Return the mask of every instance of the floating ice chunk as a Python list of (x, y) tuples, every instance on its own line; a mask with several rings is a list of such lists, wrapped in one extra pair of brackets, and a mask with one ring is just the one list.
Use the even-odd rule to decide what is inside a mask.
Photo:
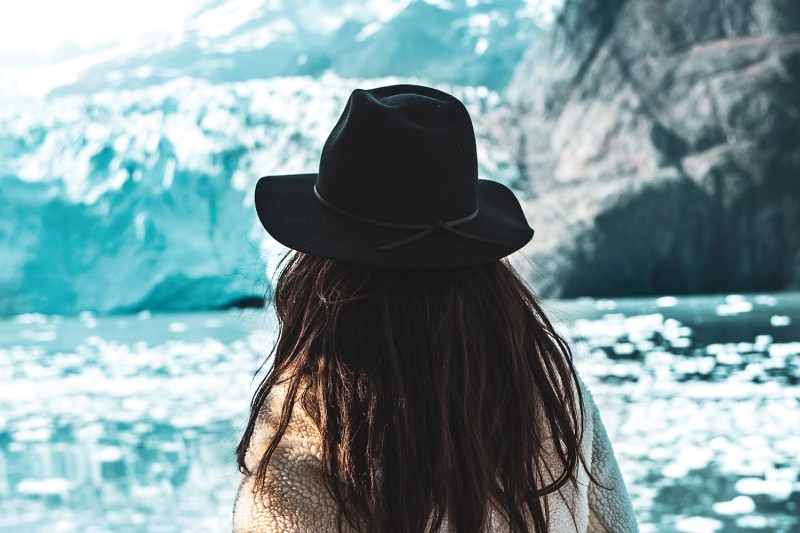
[(584, 319), (579, 319), (575, 321), (575, 334), (590, 340), (593, 345), (610, 345), (625, 332), (624, 324), (606, 320), (592, 321)]
[(13, 322), (17, 324), (47, 324), (47, 316), (43, 314), (39, 313), (27, 313), (25, 314), (21, 314), (14, 317)]
[(626, 378), (640, 374), (640, 367), (637, 365), (627, 365), (618, 363), (610, 366), (607, 372), (608, 375), (612, 375), (616, 377), (622, 378)]
[(708, 465), (713, 459), (713, 451), (706, 447), (701, 447), (690, 445), (681, 450), (681, 451), (676, 459), (676, 464), (680, 464), (688, 470), (694, 470), (702, 468)]
[(740, 495), (729, 501), (715, 503), (712, 507), (715, 513), (722, 515), (736, 515), (752, 513), (755, 509), (755, 503), (749, 496)]
[(487, 49), (488, 49), (489, 43), (488, 39), (481, 37), (477, 42), (475, 46), (475, 54), (480, 56), (484, 54)]
[(649, 340), (644, 340), (636, 342), (636, 347), (639, 351), (644, 353), (649, 352), (655, 348), (655, 344)]
[(657, 461), (661, 461), (670, 459), (673, 455), (673, 451), (669, 448), (661, 446), (657, 446), (650, 449), (647, 453), (647, 457), (652, 460)]
[(721, 521), (715, 519), (697, 516), (678, 520), (675, 525), (675, 530), (688, 533), (712, 533), (721, 530), (724, 525)]
[(169, 420), (170, 416), (169, 410), (163, 406), (156, 406), (149, 410), (149, 415), (152, 420), (156, 421), (160, 421)]
[(97, 321), (94, 313), (88, 311), (84, 311), (79, 314), (79, 319), (81, 320), (85, 327), (91, 329), (97, 327)]
[(737, 518), (736, 523), (737, 527), (745, 529), (759, 529), (764, 530), (768, 528), (770, 524), (770, 520), (764, 515), (751, 514), (743, 516)]
[(743, 358), (739, 353), (726, 351), (723, 351), (716, 354), (716, 361), (720, 364), (724, 365), (733, 366), (739, 365), (743, 363)]
[(492, 19), (490, 15), (485, 13), (479, 13), (470, 16), (468, 22), (469, 30), (471, 35), (485, 35), (490, 31)]
[[(775, 447), (776, 451), (780, 451), (790, 456), (796, 456), (800, 451), (800, 435), (794, 436), (789, 436), (787, 435), (775, 442)], [(800, 476), (797, 476), (799, 480)]]
[(791, 319), (789, 316), (781, 315), (773, 315), (770, 319), (770, 324), (774, 327), (783, 327), (791, 325)]
[(599, 310), (612, 310), (616, 309), (617, 305), (615, 301), (611, 300), (606, 300), (602, 299), (595, 302), (594, 307)]
[(18, 430), (26, 430), (37, 429), (45, 427), (50, 427), (52, 423), (52, 419), (50, 417), (38, 415), (39, 416), (30, 416), (18, 421), (16, 425)]
[(682, 338), (675, 338), (671, 340), (671, 345), (675, 348), (687, 348), (691, 346), (691, 338), (686, 338), (680, 337)]
[(754, 299), (756, 303), (760, 305), (764, 305), (773, 307), (777, 304), (777, 300), (775, 297), (768, 295), (757, 295)]
[(740, 342), (736, 344), (736, 351), (739, 353), (748, 353), (754, 351), (754, 345), (751, 343), (744, 342)]
[[(625, 320), (625, 326), (627, 330), (631, 332), (642, 331), (653, 331), (663, 328), (665, 323), (663, 315), (657, 312), (656, 314), (640, 315), (631, 316)], [(619, 316), (617, 315), (606, 315), (609, 316)]]
[(613, 349), (614, 352), (619, 355), (629, 355), (635, 352), (636, 348), (633, 344), (625, 342), (622, 342), (614, 344)]
[(766, 495), (775, 500), (779, 501), (788, 499), (793, 491), (793, 482), (781, 479), (775, 480), (768, 480), (752, 477), (750, 478), (743, 478), (737, 481), (734, 488), (740, 493), (746, 495)]
[(725, 351), (725, 345), (717, 343), (713, 343), (706, 346), (706, 352), (710, 355), (715, 355), (721, 353)]
[(729, 440), (724, 437), (720, 436), (712, 439), (708, 442), (708, 446), (710, 450), (716, 451), (720, 451), (727, 450), (731, 444)]
[(688, 473), (689, 471), (686, 465), (678, 463), (674, 463), (664, 467), (662, 470), (664, 477), (676, 479), (684, 478)]
[(25, 479), (16, 484), (16, 488), (17, 492), (22, 494), (37, 495), (57, 495), (66, 493), (72, 488), (72, 484), (69, 480), (62, 478), (48, 478), (46, 479)]
[(770, 335), (758, 335), (755, 339), (754, 345), (754, 349), (761, 352), (766, 351), (773, 342), (773, 337)]
[(656, 307), (664, 308), (675, 307), (678, 303), (678, 299), (674, 297), (670, 296), (661, 297), (656, 299), (655, 303)]
[(675, 365), (676, 372), (683, 374), (707, 374), (711, 373), (716, 365), (716, 358), (709, 356), (700, 357), (678, 361)]
[(800, 342), (793, 342), (789, 343), (778, 343), (770, 345), (768, 349), (769, 354), (772, 358), (783, 359), (791, 355), (800, 354)]
[(101, 462), (113, 462), (120, 461), (124, 456), (123, 451), (119, 447), (113, 446), (105, 446), (100, 449), (97, 455), (97, 459)]
[(186, 331), (187, 330), (187, 326), (185, 323), (181, 322), (173, 322), (168, 325), (168, 330), (173, 333), (181, 333)]
[(137, 315), (137, 319), (140, 320), (148, 320), (152, 317), (152, 313), (149, 311), (145, 310), (140, 312)]
[(744, 300), (731, 299), (732, 297), (726, 297), (726, 303), (716, 306), (716, 314), (719, 316), (727, 316), (752, 312), (753, 306), (751, 302)]

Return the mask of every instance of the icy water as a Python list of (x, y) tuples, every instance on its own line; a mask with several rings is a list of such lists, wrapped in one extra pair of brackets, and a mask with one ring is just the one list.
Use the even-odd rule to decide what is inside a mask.
[[(227, 531), (238, 478), (232, 453), (244, 423), (255, 370), (271, 344), (272, 323), (265, 311), (189, 314), (66, 318), (25, 315), (0, 322), (0, 532), (122, 532)], [(644, 532), (800, 532), (800, 294), (742, 296), (547, 302), (551, 314), (573, 340), (578, 367), (599, 404)]]

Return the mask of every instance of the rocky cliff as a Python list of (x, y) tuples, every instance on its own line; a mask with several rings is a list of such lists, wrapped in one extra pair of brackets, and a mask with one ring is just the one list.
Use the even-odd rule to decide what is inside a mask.
[(493, 117), (499, 141), (512, 148), (530, 189), (526, 210), (537, 234), (523, 253), (531, 260), (524, 265), (540, 293), (550, 296), (608, 296), (671, 293), (768, 291), (800, 287), (800, 3), (792, 0), (567, 0), (558, 22), (528, 50), (509, 87), (505, 109)]

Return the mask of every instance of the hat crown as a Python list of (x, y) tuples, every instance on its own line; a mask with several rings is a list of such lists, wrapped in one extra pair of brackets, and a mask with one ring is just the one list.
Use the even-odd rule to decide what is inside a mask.
[(398, 85), (369, 90), (357, 90), (352, 93), (340, 118), (323, 147), (316, 187), (320, 196), (340, 209), (362, 217), (394, 223), (427, 223), (439, 220), (453, 220), (469, 215), (477, 210), (478, 170), (474, 131), (468, 112), (462, 103), (451, 95), (431, 88), (412, 85)]

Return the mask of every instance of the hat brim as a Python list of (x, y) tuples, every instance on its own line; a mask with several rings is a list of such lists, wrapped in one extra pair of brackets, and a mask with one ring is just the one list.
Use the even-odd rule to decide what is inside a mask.
[(481, 242), (445, 231), (436, 231), (410, 243), (387, 250), (378, 249), (384, 245), (410, 236), (419, 230), (391, 229), (360, 222), (335, 212), (321, 203), (316, 197), (313, 190), (317, 174), (297, 174), (263, 177), (258, 181), (255, 192), (255, 206), (262, 225), (275, 240), (289, 248), (314, 255), (356, 263), (385, 267), (408, 268), (445, 268), (488, 263), (509, 255), (529, 242), (535, 232), (529, 226), (514, 192), (496, 181), (478, 179), (478, 215), (470, 221), (457, 226), (458, 230), (478, 237), (507, 242), (503, 244)]

